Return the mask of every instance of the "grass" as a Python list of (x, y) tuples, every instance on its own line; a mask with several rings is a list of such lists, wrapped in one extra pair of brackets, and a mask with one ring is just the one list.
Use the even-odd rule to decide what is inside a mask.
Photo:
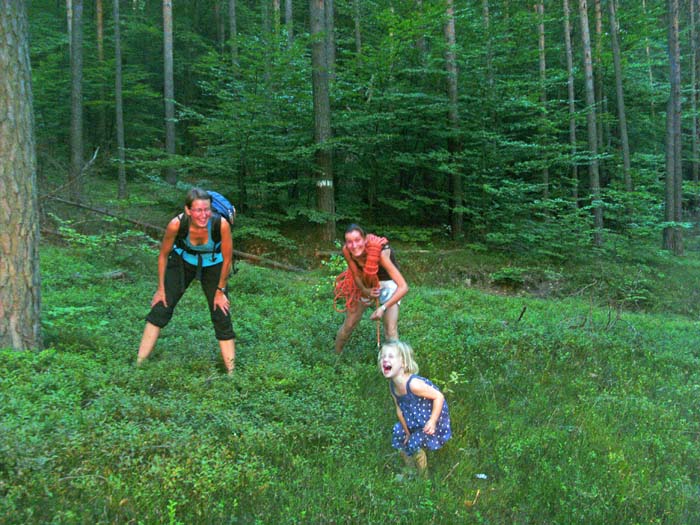
[[(573, 293), (589, 284), (585, 270), (545, 300), (523, 293), (494, 293), (485, 289), (487, 276), (496, 273), (525, 285), (533, 272), (499, 271), (510, 263), (485, 259), (468, 268), (444, 256), (428, 271), (423, 255), (401, 258), (412, 288), (402, 307), (401, 336), (416, 348), (421, 373), (443, 388), (450, 405), (454, 437), (443, 449), (429, 456), (430, 477), (417, 480), (404, 470), (389, 441), (395, 417), (386, 382), (375, 368), (374, 326), (365, 317), (341, 357), (333, 355), (333, 337), (342, 317), (331, 309), (334, 264), (300, 276), (242, 264), (232, 283), (232, 308), (237, 335), (237, 369), (232, 381), (225, 378), (203, 297), (196, 286), (188, 292), (145, 367), (133, 366), (146, 310), (155, 285), (155, 252), (133, 241), (116, 242), (103, 251), (72, 239), (70, 246), (46, 245), (42, 248), (43, 326), (48, 349), (41, 352), (0, 352), (0, 523), (184, 523), (313, 523), (638, 524), (686, 524), (700, 521), (700, 382), (698, 322), (683, 285), (700, 281), (698, 262), (691, 257), (678, 262), (634, 261), (645, 277), (662, 271), (666, 282), (644, 281), (650, 295), (645, 304), (611, 300), (613, 287), (589, 286), (611, 293), (607, 296)], [(633, 271), (606, 267), (611, 283)], [(657, 292), (656, 286), (675, 290), (677, 308), (669, 308), (669, 293)], [(566, 275), (567, 269), (549, 269), (540, 276)]]

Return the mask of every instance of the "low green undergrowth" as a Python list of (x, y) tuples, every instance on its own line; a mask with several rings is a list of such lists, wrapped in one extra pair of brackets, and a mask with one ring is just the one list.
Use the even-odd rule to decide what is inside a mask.
[[(136, 370), (134, 363), (144, 317), (155, 286), (155, 254), (121, 245), (102, 253), (78, 245), (67, 249), (46, 245), (42, 251), (43, 326), (48, 349), (41, 352), (0, 352), (0, 523), (277, 523), (487, 523), (686, 524), (700, 521), (700, 350), (697, 321), (680, 315), (632, 312), (618, 304), (597, 306), (584, 293), (552, 299), (488, 294), (456, 279), (447, 287), (416, 281), (401, 307), (401, 336), (415, 347), (421, 372), (445, 390), (453, 419), (453, 440), (429, 458), (430, 476), (422, 481), (404, 470), (390, 443), (395, 414), (386, 382), (376, 369), (375, 325), (365, 317), (339, 358), (332, 353), (334, 334), (343, 317), (332, 309), (330, 266), (301, 276), (242, 264), (232, 283), (232, 308), (237, 336), (237, 368), (233, 379), (225, 379), (202, 293), (193, 285), (146, 365)], [(698, 267), (687, 261), (688, 278), (698, 280)], [(501, 271), (502, 278), (521, 278), (524, 272)], [(677, 274), (663, 274), (676, 285)]]

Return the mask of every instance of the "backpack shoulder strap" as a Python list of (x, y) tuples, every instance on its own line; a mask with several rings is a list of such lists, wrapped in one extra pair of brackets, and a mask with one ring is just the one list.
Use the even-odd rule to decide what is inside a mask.
[(211, 229), (212, 239), (215, 245), (221, 243), (221, 222), (222, 218), (220, 214), (215, 214), (212, 218), (212, 224)]
[(180, 223), (178, 231), (176, 238), (176, 242), (184, 240), (187, 237), (189, 229), (189, 218), (184, 212), (179, 215)]

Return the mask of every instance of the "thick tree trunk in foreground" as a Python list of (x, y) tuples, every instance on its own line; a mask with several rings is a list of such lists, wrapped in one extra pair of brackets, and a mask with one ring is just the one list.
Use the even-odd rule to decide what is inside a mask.
[(325, 242), (331, 242), (335, 236), (335, 215), (332, 153), (327, 143), (331, 137), (331, 120), (329, 86), (328, 58), (326, 54), (325, 20), (326, 20), (324, 0), (310, 0), (310, 10), (312, 49), (312, 78), (316, 152), (316, 181), (317, 209), (327, 217), (321, 225), (321, 239)]
[(29, 30), (24, 0), (6, 0), (0, 10), (0, 69), (3, 73), (0, 83), (0, 348), (27, 349), (40, 349), (42, 345), (40, 329), (39, 215), (36, 188), (36, 163), (33, 125), (31, 75), (29, 53)]

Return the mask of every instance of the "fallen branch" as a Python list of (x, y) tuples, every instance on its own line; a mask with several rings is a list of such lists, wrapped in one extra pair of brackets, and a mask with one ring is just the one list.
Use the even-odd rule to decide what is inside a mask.
[[(151, 224), (127, 218), (104, 209), (94, 207), (53, 196), (48, 196), (53, 200), (93, 212), (118, 219), (138, 226), (143, 229), (151, 231), (162, 235), (165, 230), (165, 228)], [(245, 252), (233, 249), (233, 253), (236, 257), (254, 262), (262, 265), (293, 272), (305, 272), (306, 270), (302, 268), (290, 265)]]

